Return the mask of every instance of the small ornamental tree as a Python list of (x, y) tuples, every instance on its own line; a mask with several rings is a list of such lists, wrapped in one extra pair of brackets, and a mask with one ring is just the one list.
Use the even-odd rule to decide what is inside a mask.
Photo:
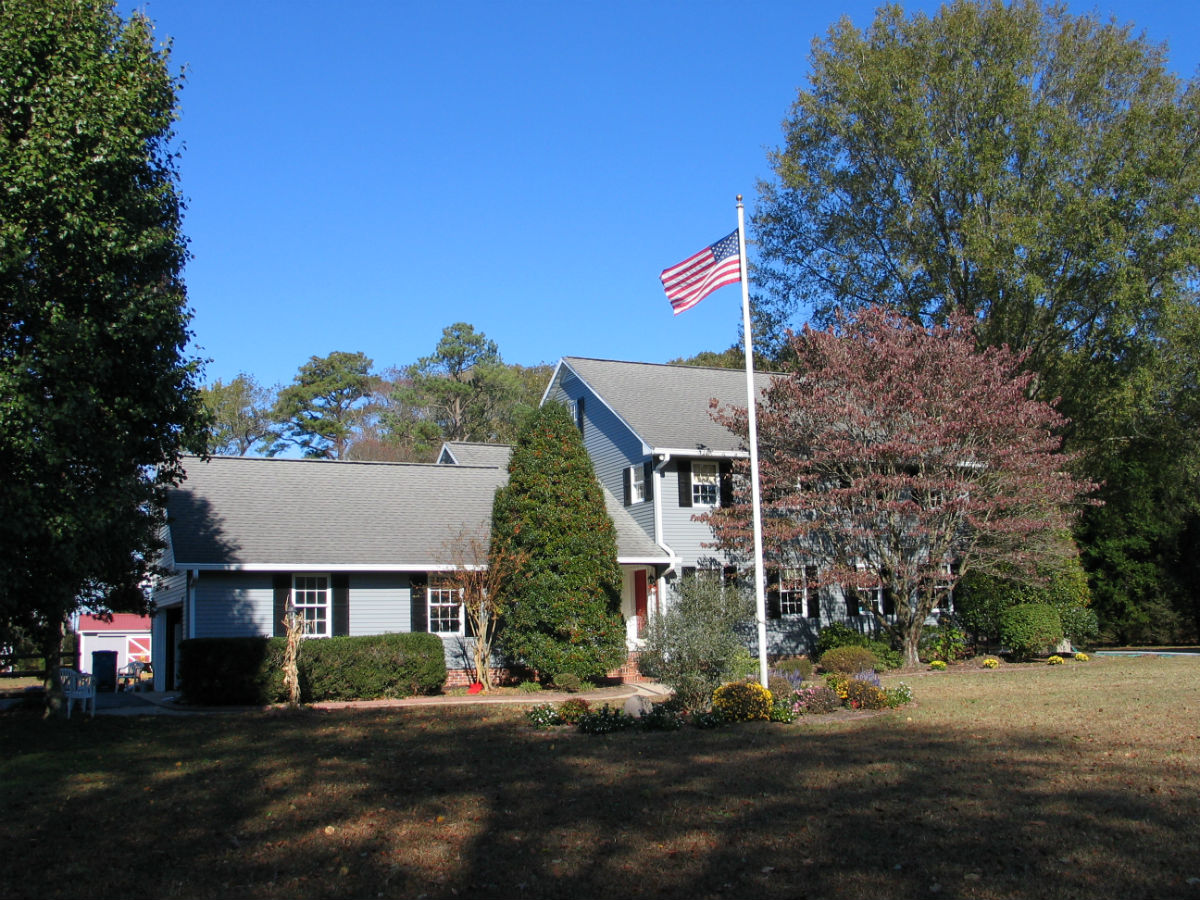
[(683, 579), (677, 585), (675, 599), (663, 614), (651, 617), (646, 634), (646, 644), (639, 657), (639, 669), (645, 675), (669, 685), (688, 709), (698, 710), (708, 709), (714, 690), (725, 681), (734, 679), (729, 664), (746, 649), (738, 628), (754, 617), (753, 603), (747, 591), (734, 584), (724, 584), (718, 579), (691, 576)]
[(485, 692), (493, 689), (491, 663), (497, 635), (508, 604), (507, 586), (511, 584), (513, 576), (522, 569), (528, 557), (528, 552), (501, 545), (490, 552), (486, 531), (476, 531), (465, 526), (448, 547), (447, 555), (453, 569), (441, 576), (441, 583), (457, 589), (462, 602), (467, 634), (470, 638), (471, 658), (476, 677)]
[[(886, 610), (872, 610), (902, 647), (906, 665), (917, 665), (921, 627), (939, 601), (970, 566), (1003, 556), (1007, 565), (1035, 572), (1040, 550), (1067, 526), (1078, 499), (1093, 487), (1070, 476), (1055, 433), (1065, 421), (1049, 404), (1027, 399), (1031, 375), (1020, 373), (1022, 357), (1001, 347), (977, 351), (970, 318), (952, 316), (944, 326), (923, 327), (893, 312), (872, 306), (820, 332), (807, 327), (792, 339), (791, 377), (776, 378), (757, 411), (765, 543), (769, 561), (787, 571), (816, 563), (818, 584), (864, 589), (882, 585)], [(722, 548), (743, 552), (750, 541), (749, 484), (743, 479), (735, 504), (707, 516)], [(747, 428), (745, 409), (717, 410), (716, 418), (744, 436)]]
[(549, 403), (532, 412), (513, 448), (507, 484), (497, 492), (493, 507), (491, 557), (525, 558), (523, 565), (507, 574), (502, 586), (509, 603), (499, 641), (506, 655), (536, 671), (544, 680), (567, 672), (585, 678), (601, 676), (620, 665), (625, 659), (624, 630), (620, 614), (620, 573), (617, 561), (615, 528), (607, 513), (602, 491), (578, 430), (564, 406)]

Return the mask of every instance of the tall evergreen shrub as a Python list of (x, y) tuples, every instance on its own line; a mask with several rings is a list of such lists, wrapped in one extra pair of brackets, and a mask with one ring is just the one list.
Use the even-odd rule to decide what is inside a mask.
[(624, 629), (620, 613), (620, 580), (615, 529), (605, 507), (603, 493), (577, 427), (563, 405), (547, 403), (531, 414), (513, 448), (507, 485), (497, 492), (493, 508), (492, 552), (526, 553), (528, 561), (508, 578), (507, 593), (511, 601), (498, 641), (504, 654), (538, 672), (546, 680), (567, 672), (585, 679), (600, 676), (620, 665), (625, 659)]

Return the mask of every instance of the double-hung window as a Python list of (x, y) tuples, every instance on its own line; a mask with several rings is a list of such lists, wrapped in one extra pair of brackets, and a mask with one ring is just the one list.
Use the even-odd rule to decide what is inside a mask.
[(326, 637), (331, 635), (331, 595), (328, 575), (295, 574), (293, 578), (292, 602), (296, 614), (303, 624), (303, 632), (306, 637)]
[(645, 502), (647, 498), (646, 466), (640, 464), (628, 467), (626, 476), (628, 488), (626, 506)]
[(719, 464), (714, 461), (694, 461), (691, 466), (691, 476), (692, 502), (694, 506), (715, 506), (719, 504), (720, 490), (720, 483)]
[(435, 584), (428, 588), (428, 628), (431, 633), (446, 634), (463, 634), (461, 590), (455, 587)]
[(812, 618), (820, 618), (819, 595), (815, 585), (816, 567), (811, 565), (801, 567), (785, 568), (780, 572), (779, 598), (780, 616), (805, 616)]

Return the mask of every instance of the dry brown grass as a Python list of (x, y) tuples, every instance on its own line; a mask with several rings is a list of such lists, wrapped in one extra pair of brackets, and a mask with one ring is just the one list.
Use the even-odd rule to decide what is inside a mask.
[(586, 736), (573, 731), (535, 732), (512, 707), (313, 711), (217, 716), (74, 719), (49, 722), (18, 713), (0, 717), (0, 789), (3, 817), (0, 896), (9, 897), (877, 897), (1199, 897), (1200, 659), (1104, 659), (1089, 663), (908, 676), (918, 702), (897, 712), (792, 725), (743, 725), (716, 730)]

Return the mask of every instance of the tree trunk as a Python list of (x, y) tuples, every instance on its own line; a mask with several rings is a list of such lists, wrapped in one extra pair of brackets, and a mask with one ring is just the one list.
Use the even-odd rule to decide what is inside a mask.
[(901, 637), (901, 647), (903, 654), (905, 667), (918, 667), (920, 663), (918, 651), (921, 629), (918, 625), (909, 622)]
[(65, 625), (60, 622), (57, 628), (48, 628), (42, 644), (43, 661), (46, 667), (46, 673), (44, 681), (45, 699), (44, 718), (65, 714), (64, 698), (59, 670), (61, 661)]
[(490, 669), (491, 645), (492, 641), (491, 628), (492, 622), (483, 611), (480, 611), (474, 623), (475, 631), (473, 654), (476, 676), (484, 691), (489, 693), (493, 688)]

